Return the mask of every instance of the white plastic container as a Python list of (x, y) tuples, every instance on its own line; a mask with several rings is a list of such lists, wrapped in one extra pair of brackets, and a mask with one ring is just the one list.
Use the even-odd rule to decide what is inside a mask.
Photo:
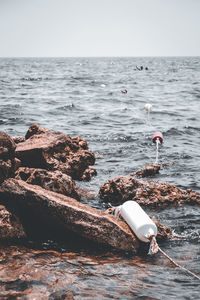
[(152, 236), (156, 236), (157, 234), (157, 227), (155, 224), (144, 211), (137, 202), (130, 200), (122, 204), (120, 208), (120, 213), (123, 218), (133, 231), (138, 238), (139, 239), (144, 242), (150, 242), (150, 237)]

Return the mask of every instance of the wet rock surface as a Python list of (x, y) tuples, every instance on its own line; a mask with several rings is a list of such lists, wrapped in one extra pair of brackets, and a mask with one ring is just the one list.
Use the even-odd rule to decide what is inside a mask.
[(150, 216), (150, 217), (152, 220), (156, 225), (158, 229), (158, 232), (156, 238), (158, 241), (162, 240), (166, 240), (172, 238), (172, 231), (169, 227), (165, 225), (160, 223), (156, 218), (155, 216)]
[(70, 291), (65, 292), (61, 291), (53, 293), (49, 296), (49, 300), (73, 300), (75, 299), (73, 293)]
[(15, 175), (15, 178), (26, 182), (33, 185), (38, 185), (44, 188), (44, 189), (63, 194), (64, 195), (69, 196), (78, 200), (80, 200), (80, 195), (77, 188), (74, 180), (69, 176), (59, 171), (49, 171), (42, 169), (37, 169), (24, 167), (20, 167), (17, 171)]
[(81, 179), (84, 181), (89, 181), (93, 178), (91, 177), (97, 176), (97, 171), (93, 168), (89, 168), (85, 170), (83, 174)]
[(137, 176), (138, 177), (148, 177), (158, 174), (161, 167), (160, 165), (156, 164), (148, 164), (141, 170), (137, 171), (132, 174), (133, 175)]
[(134, 177), (134, 175), (129, 175), (125, 176), (119, 176), (111, 180), (109, 180), (104, 184), (101, 187), (99, 192), (100, 198), (107, 202), (109, 202), (117, 204), (121, 204), (126, 201), (131, 199), (137, 202), (143, 206), (147, 206), (150, 208), (163, 208), (171, 206), (190, 205), (200, 205), (200, 194), (190, 189), (184, 190), (173, 185), (165, 182), (151, 181), (146, 181), (140, 180)]
[(25, 138), (20, 136), (15, 136), (17, 137), (13, 137), (13, 139), (16, 145), (17, 144), (25, 141)]
[(1, 185), (0, 192), (0, 196), (6, 204), (16, 208), (16, 210), (25, 228), (27, 224), (31, 227), (37, 227), (39, 222), (40, 223), (52, 230), (57, 232), (57, 234), (66, 232), (69, 230), (97, 243), (104, 244), (120, 250), (132, 250), (138, 248), (139, 243), (127, 224), (113, 216), (86, 205), (66, 196), (46, 190), (38, 186), (28, 184), (24, 181), (13, 179), (8, 179)]
[(14, 175), (15, 165), (15, 150), (16, 146), (14, 140), (9, 135), (4, 132), (0, 131), (0, 183), (3, 182), (4, 179), (11, 177)]
[(29, 129), (26, 135), (26, 139), (24, 142), (17, 144), (16, 153), (17, 158), (21, 160), (23, 167), (40, 168), (54, 171), (58, 170), (72, 177), (73, 179), (82, 180), (82, 176), (87, 168), (95, 163), (95, 156), (93, 152), (88, 150), (87, 142), (83, 140), (79, 137), (75, 138), (72, 138), (66, 134), (60, 132), (56, 132), (43, 128), (36, 124), (33, 124)]
[[(78, 202), (82, 196), (88, 199), (94, 196), (94, 192), (88, 191), (82, 188), (77, 188), (75, 182), (72, 178), (89, 181), (93, 176), (97, 175), (96, 170), (90, 167), (95, 161), (93, 152), (89, 151), (87, 143), (79, 137), (72, 138), (65, 134), (51, 131), (36, 124), (33, 124), (26, 133), (25, 139), (21, 138), (15, 138), (16, 144), (13, 139), (6, 134), (2, 133), (0, 141), (1, 148), (0, 149), (1, 167), (6, 165), (8, 168), (1, 180), (0, 191), (0, 204), (5, 205), (9, 210), (7, 214), (2, 208), (2, 221), (0, 224), (0, 229), (3, 233), (2, 236), (6, 238), (6, 231), (9, 236), (13, 235), (24, 237), (23, 225), (29, 237), (32, 233), (39, 236), (41, 232), (48, 233), (48, 236), (54, 236), (61, 237), (76, 234), (95, 243), (110, 246), (120, 250), (132, 250), (138, 248), (139, 242), (127, 224), (122, 220), (114, 216)], [(116, 203), (120, 203), (125, 201), (136, 195), (134, 188), (143, 188), (144, 183), (136, 179), (133, 180), (133, 173), (131, 179), (121, 179), (117, 180), (117, 185), (111, 181), (111, 185), (114, 192)], [(170, 229), (161, 224), (155, 219), (158, 229), (158, 239), (164, 239), (172, 237)], [(151, 165), (147, 165), (142, 171), (134, 173), (136, 176), (150, 176), (159, 171), (159, 166)], [(105, 183), (105, 189), (101, 189), (100, 194), (110, 201), (112, 197), (108, 196), (110, 191)], [(16, 226), (6, 225), (11, 219)], [(7, 178), (15, 176), (15, 179)], [(3, 220), (7, 222), (5, 225)]]
[(2, 241), (6, 240), (6, 241), (19, 238), (23, 238), (27, 236), (26, 235), (22, 225), (18, 217), (14, 214), (7, 210), (5, 206), (1, 205), (0, 206), (0, 240)]

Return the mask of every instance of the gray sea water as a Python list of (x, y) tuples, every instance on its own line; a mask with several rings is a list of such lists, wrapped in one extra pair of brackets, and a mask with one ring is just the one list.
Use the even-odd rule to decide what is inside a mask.
[[(164, 143), (159, 148), (159, 162), (173, 164), (161, 170), (155, 179), (168, 182), (185, 189), (191, 188), (200, 193), (200, 148), (200, 57), (155, 57), (133, 58), (0, 58), (0, 129), (13, 136), (24, 136), (30, 125), (35, 123), (52, 130), (64, 132), (72, 136), (79, 136), (88, 141), (90, 150), (99, 155), (95, 164), (98, 174), (90, 183), (77, 183), (81, 186), (97, 192), (105, 181), (119, 175), (126, 175), (143, 167), (147, 163), (156, 162), (156, 148), (152, 141), (153, 133), (158, 130), (163, 133)], [(0, 299), (47, 299), (55, 299), (58, 295), (62, 296), (67, 291), (71, 291), (76, 299), (199, 299), (199, 281), (174, 267), (163, 257), (159, 254), (153, 257), (132, 256), (115, 252), (108, 252), (103, 249), (94, 251), (86, 247), (76, 248), (50, 240), (41, 242), (29, 241), (25, 244), (13, 245), (0, 245)], [(159, 246), (179, 263), (196, 273), (200, 274), (200, 249), (199, 245), (200, 229), (200, 207), (169, 208), (159, 212), (151, 211), (161, 222), (171, 227), (179, 239), (166, 242)], [(84, 199), (83, 202), (102, 210), (107, 206), (97, 197), (92, 200)], [(144, 107), (146, 103), (153, 104), (149, 121)], [(135, 66), (148, 66), (148, 70), (138, 71)], [(127, 89), (127, 94), (122, 93), (122, 89)]]

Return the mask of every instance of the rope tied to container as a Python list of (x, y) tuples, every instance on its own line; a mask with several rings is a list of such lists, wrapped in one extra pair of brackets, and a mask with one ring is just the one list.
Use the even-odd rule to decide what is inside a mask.
[(154, 234), (151, 238), (150, 236), (150, 245), (148, 254), (151, 255), (155, 254), (159, 251), (159, 247), (157, 243), (155, 235)]
[(192, 276), (199, 280), (200, 280), (200, 277), (186, 268), (182, 266), (177, 263), (168, 255), (159, 247), (157, 243), (156, 238), (155, 236), (151, 236), (149, 239), (150, 241), (150, 245), (148, 254), (152, 255), (153, 254), (157, 253), (159, 251), (172, 263), (177, 267), (183, 270)]
[[(149, 249), (148, 254), (152, 255), (157, 253), (159, 251), (171, 262), (177, 267), (183, 270), (192, 276), (199, 280), (200, 280), (200, 277), (186, 268), (182, 266), (177, 263), (161, 249), (157, 243), (156, 237), (157, 233), (157, 227), (152, 221), (140, 207), (139, 204), (134, 201), (130, 200), (123, 203), (123, 204), (116, 207), (114, 207), (110, 204), (109, 203), (110, 208), (106, 211), (112, 214), (117, 218), (122, 217), (124, 220), (135, 234), (138, 238), (140, 240), (143, 242), (150, 242), (150, 246)], [(146, 225), (143, 227), (142, 229), (142, 225)], [(154, 225), (153, 227), (151, 226)]]

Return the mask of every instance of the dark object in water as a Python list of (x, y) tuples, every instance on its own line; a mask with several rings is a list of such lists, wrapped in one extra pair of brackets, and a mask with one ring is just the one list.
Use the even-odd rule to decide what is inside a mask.
[(161, 166), (158, 164), (146, 164), (146, 166), (142, 169), (133, 173), (132, 174), (132, 175), (136, 175), (138, 177), (147, 177), (152, 176), (158, 174)]
[(127, 92), (127, 90), (125, 89), (121, 91), (122, 93), (126, 94)]

